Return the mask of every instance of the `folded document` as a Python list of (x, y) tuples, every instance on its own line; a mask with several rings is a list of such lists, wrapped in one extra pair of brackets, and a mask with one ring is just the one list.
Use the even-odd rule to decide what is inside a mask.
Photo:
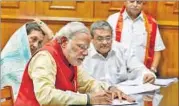
[(156, 85), (163, 86), (167, 86), (174, 82), (177, 82), (179, 80), (176, 78), (171, 78), (165, 79), (157, 78), (154, 83)]

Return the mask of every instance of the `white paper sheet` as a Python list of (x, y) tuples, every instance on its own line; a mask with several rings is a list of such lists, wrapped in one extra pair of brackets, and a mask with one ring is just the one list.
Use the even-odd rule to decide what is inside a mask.
[(133, 86), (142, 85), (140, 84), (143, 84), (136, 81), (132, 80), (128, 80), (120, 83), (118, 84), (120, 85)]
[(139, 77), (133, 80), (127, 80), (123, 82), (119, 83), (119, 85), (124, 85), (135, 86), (143, 84), (143, 80), (142, 77)]
[(177, 82), (179, 80), (177, 78), (173, 78), (163, 79), (157, 78), (154, 83), (156, 85), (163, 86), (167, 86), (174, 82)]
[(154, 85), (147, 83), (145, 84), (143, 84), (136, 86), (120, 85), (117, 85), (117, 87), (125, 93), (129, 95), (131, 94), (135, 94), (147, 92), (156, 90), (160, 88), (160, 86)]

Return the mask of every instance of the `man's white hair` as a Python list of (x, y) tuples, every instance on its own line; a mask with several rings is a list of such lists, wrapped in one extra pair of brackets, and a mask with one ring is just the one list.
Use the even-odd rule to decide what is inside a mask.
[(75, 33), (85, 33), (90, 35), (90, 31), (89, 30), (83, 23), (79, 22), (70, 22), (63, 27), (56, 33), (55, 38), (60, 39), (58, 38), (65, 37), (69, 39), (73, 39), (71, 38), (77, 34)]

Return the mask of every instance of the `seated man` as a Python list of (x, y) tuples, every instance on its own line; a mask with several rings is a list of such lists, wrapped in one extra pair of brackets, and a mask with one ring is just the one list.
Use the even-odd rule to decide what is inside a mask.
[(85, 59), (82, 65), (85, 71), (86, 71), (95, 78), (99, 80), (105, 81), (111, 84), (117, 84), (122, 81), (134, 79), (138, 77), (139, 84), (140, 83), (142, 83), (143, 78), (144, 82), (148, 82), (150, 83), (154, 82), (155, 76), (155, 74), (154, 74), (147, 69), (143, 64), (138, 61), (136, 57), (124, 48), (123, 47), (120, 43), (113, 41), (112, 40), (112, 29), (108, 22), (104, 21), (97, 21), (91, 25), (91, 28), (92, 42), (89, 49), (89, 53), (87, 57)]
[[(126, 99), (129, 101), (134, 101), (130, 97), (126, 95), (119, 90), (112, 86), (110, 87), (106, 84), (95, 80), (87, 74), (82, 69), (75, 67), (80, 65), (85, 57), (89, 53), (87, 51), (91, 38), (90, 33), (87, 27), (83, 24), (79, 22), (71, 22), (66, 25), (57, 33), (56, 37), (37, 52), (31, 59), (27, 65), (23, 76), (22, 81), (18, 95), (14, 106), (41, 106), (39, 105), (55, 106), (77, 104), (83, 105), (90, 104), (110, 104), (113, 98), (117, 97)], [(103, 89), (108, 91), (98, 91)], [(91, 93), (89, 94), (83, 94), (85, 93)], [(76, 92), (79, 91), (79, 93)]]
[(1, 58), (0, 62), (1, 66), (1, 87), (8, 85), (12, 86), (15, 98), (18, 91), (25, 66), (28, 61), (30, 58), (36, 51), (38, 49), (45, 43), (44, 38), (46, 41), (46, 42), (52, 39), (52, 32), (45, 23), (43, 23), (39, 20), (37, 19), (33, 22), (29, 22), (24, 25), (15, 32), (11, 37), (5, 46), (1, 53)]

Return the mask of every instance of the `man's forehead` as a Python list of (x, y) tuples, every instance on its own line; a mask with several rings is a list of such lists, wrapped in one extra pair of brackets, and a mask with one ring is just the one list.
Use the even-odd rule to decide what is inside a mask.
[(146, 1), (142, 0), (127, 0), (126, 4), (127, 3), (128, 4), (132, 4), (136, 2), (138, 5), (141, 5), (146, 3)]
[(81, 40), (84, 39), (82, 40), (86, 39), (91, 38), (91, 34), (89, 33), (85, 33), (81, 32), (83, 33), (76, 33), (72, 36), (71, 40)]
[(140, 1), (144, 2), (146, 0), (125, 0), (128, 1)]
[(40, 31), (36, 30), (32, 30), (30, 34), (28, 35), (32, 36), (43, 37), (44, 37), (43, 33)]
[(108, 35), (111, 36), (112, 35), (112, 31), (111, 30), (101, 29), (97, 29), (99, 30), (95, 30), (95, 35), (100, 36), (104, 36)]
[(78, 35), (71, 37), (73, 38), (69, 40), (76, 43), (82, 43), (89, 42), (91, 39), (91, 35), (87, 34), (83, 35)]
[(74, 41), (70, 41), (72, 42), (71, 45), (74, 46), (80, 45), (81, 46), (85, 47), (85, 48), (89, 46), (90, 41), (81, 40), (75, 41), (77, 40), (72, 40)]
[(126, 0), (129, 2), (136, 2), (134, 1), (138, 2), (143, 3), (146, 1), (144, 0)]

